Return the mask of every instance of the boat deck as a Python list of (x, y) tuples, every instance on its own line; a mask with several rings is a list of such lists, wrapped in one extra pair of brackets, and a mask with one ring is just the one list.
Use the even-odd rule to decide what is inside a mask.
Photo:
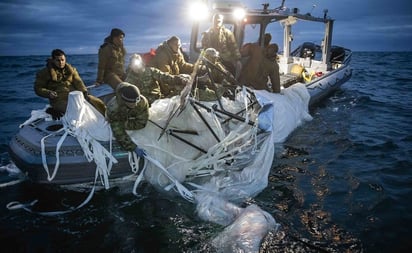
[(298, 82), (299, 80), (298, 76), (297, 76), (293, 74), (283, 74), (281, 75), (280, 76), (280, 81), (281, 87), (287, 88), (288, 87)]

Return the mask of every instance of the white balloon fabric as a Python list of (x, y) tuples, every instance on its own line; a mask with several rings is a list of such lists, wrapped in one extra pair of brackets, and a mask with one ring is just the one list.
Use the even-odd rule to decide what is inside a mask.
[[(177, 192), (185, 198), (196, 203), (198, 216), (205, 220), (227, 226), (223, 233), (213, 240), (212, 244), (226, 252), (233, 251), (257, 252), (261, 241), (268, 231), (277, 229), (278, 225), (270, 215), (254, 205), (242, 209), (237, 205), (247, 198), (254, 197), (267, 187), (269, 173), (274, 159), (275, 143), (283, 142), (294, 129), (312, 117), (308, 114), (309, 93), (304, 85), (295, 85), (283, 90), (281, 95), (263, 91), (248, 91), (244, 88), (234, 101), (222, 98), (220, 102), (198, 102), (190, 99), (183, 111), (169, 122), (164, 135), (159, 137), (170, 115), (178, 108), (181, 101), (179, 96), (155, 101), (150, 107), (149, 121), (144, 129), (128, 132), (133, 141), (146, 152), (146, 164), (143, 170), (144, 179), (163, 192)], [(111, 163), (116, 162), (111, 155), (111, 150), (106, 150), (97, 142), (111, 138), (111, 128), (102, 116), (76, 92), (70, 94), (68, 110), (62, 121), (69, 132), (76, 136), (89, 158), (95, 162), (107, 186)], [(259, 106), (249, 106), (251, 93), (257, 98)], [(223, 113), (230, 112), (233, 116)]]

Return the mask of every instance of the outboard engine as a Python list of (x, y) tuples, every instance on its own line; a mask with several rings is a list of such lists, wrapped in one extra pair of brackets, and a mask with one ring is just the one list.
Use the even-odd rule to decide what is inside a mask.
[(301, 48), (300, 55), (301, 58), (308, 58), (313, 59), (315, 57), (316, 47), (314, 43), (308, 42), (303, 43), (303, 44)]
[(342, 63), (344, 61), (345, 57), (345, 49), (341, 47), (337, 46), (332, 46), (331, 49), (331, 53), (330, 62), (333, 63)]

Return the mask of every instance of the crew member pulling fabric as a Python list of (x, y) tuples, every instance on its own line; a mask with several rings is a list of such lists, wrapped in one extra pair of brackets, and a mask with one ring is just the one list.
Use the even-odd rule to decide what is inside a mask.
[(149, 105), (147, 99), (141, 95), (139, 89), (135, 86), (126, 82), (121, 82), (116, 89), (116, 96), (110, 100), (107, 106), (106, 117), (110, 124), (114, 135), (117, 141), (124, 150), (131, 151), (137, 151), (137, 145), (135, 144), (125, 130), (138, 130), (145, 127), (149, 117)]
[(138, 87), (142, 95), (148, 99), (150, 105), (156, 100), (161, 98), (170, 97), (179, 94), (180, 92), (190, 80), (187, 75), (173, 75), (163, 72), (156, 68), (152, 67), (146, 67), (140, 55), (138, 54), (133, 54), (130, 60), (125, 81)]

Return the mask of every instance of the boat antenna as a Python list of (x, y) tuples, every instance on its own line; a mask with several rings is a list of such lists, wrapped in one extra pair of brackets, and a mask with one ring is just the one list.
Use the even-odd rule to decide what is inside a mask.
[(324, 14), (324, 19), (327, 19), (328, 9), (325, 9), (323, 10)]
[(282, 2), (280, 8), (280, 9), (284, 9), (285, 4), (285, 0), (282, 0)]
[(268, 11), (269, 3), (266, 3), (262, 4), (263, 8), (263, 12), (261, 13), (265, 14), (268, 14), (269, 12)]
[(280, 6), (274, 9), (277, 10), (284, 10), (285, 8), (285, 0), (282, 0), (282, 2)]
[(307, 13), (308, 16), (311, 16), (311, 14), (315, 8), (316, 6), (316, 4), (313, 4), (312, 6), (312, 10), (311, 8), (310, 12)]

